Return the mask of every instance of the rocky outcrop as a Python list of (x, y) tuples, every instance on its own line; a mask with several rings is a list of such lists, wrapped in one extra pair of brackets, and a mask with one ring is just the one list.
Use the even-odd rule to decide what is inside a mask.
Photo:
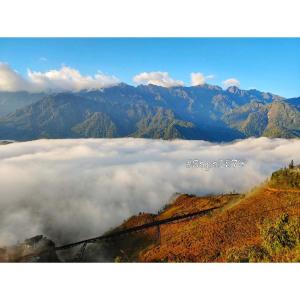
[(42, 235), (37, 235), (37, 236), (27, 239), (23, 243), (19, 243), (15, 245), (7, 247), (0, 248), (0, 261), (3, 262), (58, 262), (60, 261), (56, 253), (55, 248), (55, 243), (51, 240), (47, 238)]

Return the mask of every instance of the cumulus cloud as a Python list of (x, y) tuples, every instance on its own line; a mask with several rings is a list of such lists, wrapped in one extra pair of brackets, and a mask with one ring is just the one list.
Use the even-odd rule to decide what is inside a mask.
[[(273, 171), (287, 164), (293, 156), (295, 162), (300, 162), (300, 140), (271, 139), (265, 138), (243, 140), (228, 144), (216, 144), (203, 141), (187, 141), (183, 140), (169, 141), (124, 138), (118, 139), (41, 140), (0, 146), (0, 188), (1, 192), (0, 205), (0, 246), (10, 244), (38, 234), (45, 234), (59, 244), (102, 234), (110, 228), (119, 224), (128, 217), (141, 211), (155, 212), (165, 204), (174, 192), (201, 194), (237, 191), (243, 192), (266, 179)], [(211, 161), (221, 159), (247, 159), (246, 166), (239, 168), (217, 168), (206, 171), (200, 168), (186, 168), (186, 161), (192, 159)]]
[(205, 84), (206, 80), (205, 76), (201, 73), (191, 73), (191, 85), (194, 86), (201, 85)]
[(138, 84), (151, 84), (169, 88), (169, 87), (182, 86), (184, 85), (184, 82), (180, 80), (176, 80), (170, 77), (168, 73), (169, 72), (162, 72), (159, 71), (155, 72), (144, 72), (137, 75), (133, 77), (133, 81)]
[(25, 79), (16, 71), (11, 68), (8, 64), (2, 63), (0, 61), (0, 91), (11, 91), (28, 90), (29, 86), (29, 82)]
[(27, 77), (23, 77), (16, 71), (11, 68), (8, 64), (0, 63), (0, 91), (23, 91), (36, 92), (52, 90), (55, 91), (76, 91), (84, 89), (99, 89), (115, 85), (121, 82), (114, 76), (110, 76), (99, 72), (92, 76), (84, 76), (78, 70), (63, 65), (59, 70), (52, 70), (45, 72), (40, 72), (28, 70)]
[(83, 76), (78, 70), (68, 67), (64, 66), (59, 70), (51, 70), (45, 73), (28, 71), (28, 76), (33, 85), (38, 87), (43, 90), (45, 89), (58, 90), (72, 90), (93, 89), (97, 89), (115, 85), (119, 83), (119, 81), (116, 77), (98, 73), (93, 76)]
[(191, 84), (192, 86), (196, 86), (205, 84), (207, 80), (210, 80), (214, 78), (214, 76), (213, 75), (209, 75), (205, 76), (204, 74), (197, 72), (199, 73), (191, 73)]
[(230, 86), (240, 87), (240, 84), (239, 80), (238, 80), (234, 78), (230, 78), (224, 81), (223, 80), (223, 85), (225, 88), (232, 87)]

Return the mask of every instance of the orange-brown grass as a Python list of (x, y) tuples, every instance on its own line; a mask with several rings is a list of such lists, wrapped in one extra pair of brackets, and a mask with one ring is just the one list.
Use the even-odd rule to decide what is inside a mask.
[[(155, 245), (156, 241), (156, 228), (150, 228), (139, 232), (132, 234), (119, 237), (116, 239), (109, 240), (105, 242), (101, 242), (90, 246), (89, 249), (90, 254), (93, 261), (93, 256), (100, 252), (104, 254), (104, 261), (110, 261), (123, 262), (136, 261), (138, 260), (138, 256), (141, 251), (146, 249), (150, 246)], [(130, 228), (153, 222), (157, 216), (149, 213), (140, 213), (139, 215), (133, 216), (123, 222), (124, 223), (109, 232), (110, 233), (115, 232), (129, 228)]]
[(171, 204), (163, 211), (157, 215), (156, 219), (160, 220), (172, 217), (177, 215), (181, 215), (191, 213), (216, 207), (222, 207), (241, 197), (239, 194), (218, 195), (216, 196), (203, 196), (201, 197), (193, 195), (183, 194), (178, 196), (175, 201)]
[[(214, 212), (206, 216), (160, 226), (160, 242), (157, 237), (157, 229), (153, 228), (145, 231), (129, 235), (109, 246), (115, 248), (115, 254), (120, 261), (161, 262), (223, 262), (228, 260), (228, 253), (233, 249), (243, 249), (248, 246), (259, 247), (262, 243), (259, 227), (266, 219), (274, 220), (284, 212), (292, 216), (300, 214), (300, 205), (291, 206), (296, 203), (300, 203), (300, 190), (285, 190), (269, 189), (267, 184), (245, 195), (233, 194), (198, 197), (194, 195), (181, 195), (157, 215), (147, 214), (140, 214), (129, 219), (116, 230), (132, 227), (157, 220), (211, 208), (218, 207)], [(281, 256), (280, 261), (285, 261)]]
[(249, 196), (246, 196), (235, 205), (225, 210), (216, 213), (209, 217), (204, 217), (169, 225), (163, 225), (161, 229), (161, 244), (148, 250), (142, 252), (138, 258), (142, 261), (180, 261), (217, 262), (226, 261), (226, 252), (232, 248), (242, 248), (246, 246), (258, 245), (262, 242), (258, 225), (262, 223), (266, 218), (271, 219), (275, 219), (284, 211), (291, 215), (299, 215), (300, 211), (300, 205), (276, 210), (275, 209), (280, 207), (287, 206), (300, 201), (300, 193), (295, 193), (280, 191), (271, 191), (266, 188), (263, 188)]

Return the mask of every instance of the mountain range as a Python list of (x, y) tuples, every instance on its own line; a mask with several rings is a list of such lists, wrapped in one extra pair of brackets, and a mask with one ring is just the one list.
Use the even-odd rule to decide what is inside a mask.
[(43, 138), (108, 138), (129, 136), (133, 137), (167, 139), (199, 139), (220, 142), (243, 138), (260, 136), (290, 138), (300, 137), (300, 98), (286, 99), (280, 96), (252, 89), (248, 90), (243, 90), (233, 86), (225, 90), (218, 86), (207, 84), (189, 87), (177, 87), (167, 88), (154, 85), (140, 85), (136, 87), (122, 83), (116, 86), (98, 90), (83, 90), (79, 92), (41, 93), (32, 94), (27, 92), (0, 92), (0, 139), (19, 140), (29, 140)]

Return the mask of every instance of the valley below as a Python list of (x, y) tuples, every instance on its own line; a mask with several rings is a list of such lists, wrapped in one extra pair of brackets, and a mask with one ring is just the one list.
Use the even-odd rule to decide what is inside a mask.
[[(236, 262), (299, 261), (299, 229), (300, 175), (297, 164), (300, 160), (300, 143), (298, 139), (271, 139), (263, 137), (235, 141), (231, 143), (212, 143), (204, 141), (191, 141), (179, 140), (169, 141), (133, 138), (40, 140), (2, 145), (0, 149), (1, 203), (0, 260), (5, 261), (43, 261), (146, 262)], [(172, 221), (140, 231), (121, 236), (117, 239), (88, 243), (81, 256), (81, 245), (68, 250), (56, 251), (57, 247), (70, 243), (103, 235), (115, 233), (146, 224), (203, 212), (196, 216), (176, 221)], [(217, 161), (244, 161), (239, 165), (233, 164), (225, 165), (216, 163)], [(289, 167), (292, 158), (295, 162), (293, 168)], [(47, 248), (48, 255), (41, 253)], [(190, 161), (198, 163), (189, 165)]]
[[(205, 262), (300, 262), (300, 165), (275, 171), (269, 180), (245, 194), (234, 193), (205, 196), (200, 196), (185, 194), (178, 194), (161, 209), (157, 214), (142, 212), (125, 220), (121, 225), (107, 232), (103, 236), (116, 236), (99, 241), (95, 240), (65, 250), (55, 246), (54, 242), (40, 235), (13, 246), (0, 249), (0, 261), (41, 262)], [(126, 234), (118, 234), (136, 228), (144, 227), (140, 230), (134, 230)], [(188, 215), (194, 216), (186, 219), (178, 219)], [(147, 226), (155, 223), (160, 225)], [(166, 223), (165, 220), (175, 220)]]

